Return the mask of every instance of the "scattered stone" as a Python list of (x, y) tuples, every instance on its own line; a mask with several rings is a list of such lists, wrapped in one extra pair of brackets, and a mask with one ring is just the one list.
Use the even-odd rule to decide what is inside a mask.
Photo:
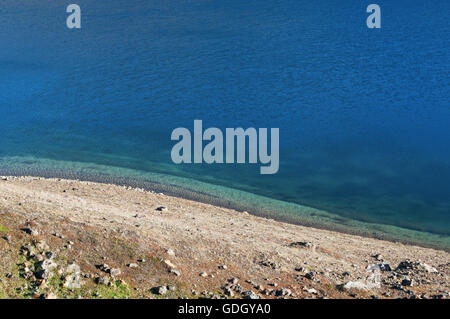
[(317, 272), (313, 271), (308, 272), (305, 276), (306, 278), (311, 280), (315, 280), (317, 275)]
[(47, 279), (49, 278), (53, 275), (52, 271), (56, 268), (57, 268), (57, 264), (53, 261), (51, 259), (47, 259), (42, 261), (37, 264), (37, 270), (35, 274), (36, 277), (40, 279)]
[(142, 258), (137, 260), (139, 261), (137, 262), (144, 263), (146, 262), (146, 259)]
[(44, 299), (58, 299), (57, 295), (53, 293), (45, 293), (39, 296), (41, 297), (39, 298)]
[(169, 291), (176, 291), (176, 287), (172, 285), (171, 285), (167, 287)]
[(374, 271), (378, 270), (384, 272), (388, 272), (392, 271), (392, 270), (389, 264), (385, 263), (382, 263), (378, 264), (374, 264), (370, 265), (365, 269), (369, 271)]
[(268, 260), (263, 260), (259, 262), (259, 265), (266, 267), (270, 267), (270, 268), (274, 269), (274, 270), (279, 268), (280, 267), (273, 262)]
[(305, 291), (307, 291), (309, 293), (313, 294), (317, 294), (318, 293), (317, 290), (316, 290), (313, 288), (309, 289), (305, 289)]
[(96, 268), (106, 273), (109, 273), (110, 272), (110, 268), (107, 264), (103, 263), (105, 264), (97, 265)]
[(419, 262), (414, 262), (407, 259), (403, 261), (397, 266), (396, 271), (402, 272), (413, 271), (422, 271), (432, 273), (434, 273), (439, 272), (435, 268), (427, 264)]
[(110, 275), (113, 277), (119, 276), (121, 274), (121, 270), (118, 268), (114, 268), (110, 270)]
[(39, 241), (35, 244), (35, 247), (40, 251), (44, 251), (49, 249), (49, 247), (45, 240), (41, 240)]
[(291, 290), (290, 289), (282, 288), (278, 290), (275, 293), (276, 296), (282, 297), (291, 296), (292, 294)]
[(64, 288), (65, 287), (72, 289), (77, 289), (81, 288), (82, 284), (81, 279), (81, 270), (78, 264), (73, 263), (67, 267), (66, 272), (68, 274), (65, 278)]
[(392, 271), (392, 270), (389, 264), (387, 263), (382, 263), (377, 265), (379, 266), (379, 267), (381, 271), (386, 272)]
[(104, 276), (101, 276), (96, 279), (97, 284), (104, 285), (109, 285), (110, 283), (110, 281), (108, 277)]
[(377, 261), (383, 261), (383, 256), (381, 254), (377, 254), (373, 256)]
[(21, 230), (28, 234), (32, 236), (38, 236), (39, 234), (38, 230), (31, 228), (22, 228)]
[(158, 211), (163, 212), (167, 212), (168, 210), (168, 208), (164, 206), (160, 206), (155, 209)]
[(7, 241), (9, 242), (11, 240), (11, 236), (9, 235), (5, 235), (7, 236), (3, 236), (2, 238)]
[(199, 276), (203, 277), (207, 277), (209, 275), (205, 272), (203, 272), (199, 274), (201, 275)]
[(164, 259), (164, 263), (171, 268), (176, 268), (176, 267), (170, 260), (166, 259), (165, 261)]
[(251, 290), (249, 291), (243, 292), (242, 295), (244, 299), (260, 299), (261, 297), (252, 291)]
[(175, 252), (171, 249), (168, 249), (166, 253), (171, 256), (175, 256)]
[(224, 270), (227, 270), (227, 266), (225, 265), (221, 265), (217, 268)]
[(265, 287), (261, 285), (256, 285), (253, 287), (259, 291), (264, 291), (265, 289)]
[(404, 286), (413, 286), (413, 280), (408, 278), (406, 278), (402, 280), (401, 285)]
[(288, 245), (291, 247), (298, 248), (307, 248), (312, 250), (315, 251), (316, 247), (316, 245), (315, 245), (310, 242), (294, 242)]
[(272, 289), (265, 289), (263, 293), (268, 296), (270, 295), (274, 295), (274, 290)]
[(338, 288), (348, 290), (354, 289), (361, 290), (368, 290), (368, 286), (362, 282), (360, 281), (350, 281), (342, 285), (338, 286)]
[(129, 268), (138, 268), (138, 265), (135, 263), (131, 263), (127, 265)]
[[(31, 271), (31, 269), (27, 266), (25, 266), (22, 274), (20, 275), (24, 278), (28, 280), (32, 279), (34, 275), (33, 271)], [(45, 282), (44, 280), (43, 282)]]
[(234, 297), (234, 292), (231, 290), (233, 289), (227, 288), (225, 286), (224, 290), (225, 294), (230, 297)]
[(180, 276), (181, 275), (180, 271), (175, 269), (170, 269), (169, 272), (175, 274), (173, 275)]
[(241, 294), (245, 291), (243, 287), (239, 284), (235, 285), (234, 284), (233, 290), (234, 288), (234, 291)]
[(34, 247), (29, 244), (28, 244), (21, 247), (21, 253), (28, 257), (34, 257), (36, 253), (35, 252)]
[(45, 253), (45, 257), (48, 259), (54, 259), (56, 255), (53, 251), (48, 251), (46, 252)]
[(236, 285), (238, 282), (239, 281), (238, 278), (234, 278), (236, 277), (229, 279), (229, 282), (234, 285)]
[(443, 293), (441, 294), (433, 295), (432, 294), (431, 299), (443, 299), (448, 298), (449, 294)]
[(160, 295), (165, 295), (167, 292), (168, 291), (166, 286), (158, 286), (160, 287), (156, 287), (152, 289), (153, 293)]

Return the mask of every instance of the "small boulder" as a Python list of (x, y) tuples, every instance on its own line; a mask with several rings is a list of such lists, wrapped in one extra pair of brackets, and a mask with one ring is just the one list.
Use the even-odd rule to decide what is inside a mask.
[(153, 288), (153, 292), (156, 294), (160, 295), (164, 295), (167, 294), (167, 290), (168, 291), (166, 286), (161, 286)]
[(121, 274), (121, 270), (118, 268), (114, 268), (110, 270), (110, 275), (113, 277), (119, 276)]
[(360, 281), (350, 281), (338, 287), (341, 289), (350, 290), (354, 289), (361, 290), (368, 290), (368, 286), (362, 282)]
[(406, 278), (402, 280), (401, 284), (402, 286), (406, 286), (408, 287), (413, 286), (413, 280), (409, 278)]
[(171, 249), (168, 249), (166, 253), (171, 256), (175, 256), (175, 252)]
[(35, 246), (38, 250), (42, 252), (42, 251), (49, 250), (49, 247), (45, 240), (42, 240), (38, 241), (35, 245)]
[(176, 267), (170, 260), (166, 259), (165, 261), (164, 259), (164, 262), (168, 267), (172, 268), (176, 268)]
[(28, 234), (32, 236), (37, 236), (39, 235), (39, 231), (33, 228), (22, 228), (22, 232), (23, 231)]
[(97, 284), (104, 285), (109, 285), (110, 283), (110, 282), (109, 278), (105, 276), (101, 276), (96, 279)]
[(242, 295), (244, 299), (260, 299), (261, 297), (252, 291), (245, 291), (247, 292), (243, 292)]
[(170, 269), (169, 272), (175, 274), (173, 275), (180, 276), (181, 275), (180, 271), (175, 269)]
[(282, 297), (291, 296), (292, 294), (291, 290), (290, 289), (282, 288), (278, 290), (277, 290), (275, 294), (276, 294), (276, 296)]
[(289, 247), (300, 248), (306, 248), (315, 251), (316, 247), (317, 246), (310, 242), (294, 242), (290, 244), (289, 243)]
[(66, 272), (68, 274), (65, 278), (64, 288), (65, 287), (72, 289), (77, 289), (81, 288), (82, 284), (81, 279), (81, 270), (78, 264), (73, 263), (67, 267)]
[(45, 259), (37, 264), (37, 270), (35, 274), (37, 278), (42, 279), (47, 279), (51, 277), (53, 273), (52, 272), (56, 267), (57, 269), (57, 264), (53, 261), (49, 259)]

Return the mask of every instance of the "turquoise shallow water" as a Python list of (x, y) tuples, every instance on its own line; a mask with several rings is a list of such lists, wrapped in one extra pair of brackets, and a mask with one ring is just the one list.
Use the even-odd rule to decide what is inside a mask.
[[(65, 7), (63, 3), (20, 2), (7, 0), (0, 7), (0, 170), (2, 174), (29, 174), (86, 178), (104, 181), (142, 185), (294, 222), (448, 248), (450, 231), (450, 176), (449, 25), (447, 21), (449, 2), (381, 1), (383, 26), (379, 31), (365, 28), (365, 4), (360, 1), (239, 1), (140, 1), (78, 1), (83, 13), (83, 30), (65, 29)], [(205, 127), (280, 127), (280, 172), (272, 176), (260, 176), (259, 165), (174, 165), (170, 158), (170, 131), (179, 126), (192, 128), (194, 119), (202, 119)]]

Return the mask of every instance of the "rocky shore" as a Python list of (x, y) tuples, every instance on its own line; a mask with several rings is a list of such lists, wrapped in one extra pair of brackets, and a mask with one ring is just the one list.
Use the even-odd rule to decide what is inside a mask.
[(450, 254), (444, 251), (367, 238), (279, 222), (254, 216), (241, 212), (143, 190), (119, 186), (78, 181), (27, 177), (1, 177), (0, 185), (0, 298), (305, 298), (449, 298)]

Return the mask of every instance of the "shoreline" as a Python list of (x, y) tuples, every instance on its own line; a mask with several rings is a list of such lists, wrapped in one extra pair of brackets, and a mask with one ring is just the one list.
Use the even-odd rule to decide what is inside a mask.
[[(247, 212), (255, 216), (261, 217), (291, 224), (355, 235), (411, 245), (417, 245), (422, 247), (438, 249), (450, 252), (450, 237), (444, 235), (385, 224), (372, 223), (355, 219), (351, 219), (319, 209), (294, 203), (286, 202), (247, 192), (232, 188), (207, 183), (174, 175), (170, 175), (158, 173), (154, 174), (176, 179), (172, 182), (162, 182), (155, 180), (140, 179), (139, 175), (126, 177), (119, 174), (115, 175), (107, 173), (85, 172), (72, 171), (67, 169), (51, 169), (45, 170), (23, 168), (19, 171), (0, 169), (0, 175), (15, 177), (26, 177), (57, 178), (92, 182), (137, 188), (141, 188), (148, 191), (162, 192), (171, 196), (200, 202), (226, 208)], [(201, 185), (208, 188), (203, 192), (188, 185), (179, 185), (177, 179), (188, 180)], [(243, 199), (230, 198), (236, 193), (240, 196), (254, 197), (253, 203), (246, 203), (247, 198)], [(94, 165), (98, 168), (116, 168), (112, 166), (107, 166), (90, 163), (85, 163)], [(225, 195), (212, 194), (213, 192), (220, 193), (224, 188), (231, 193)], [(140, 173), (133, 169), (117, 168), (135, 173)], [(208, 186), (216, 189), (209, 191)], [(149, 171), (144, 174), (153, 175)]]
[[(87, 276), (82, 280), (87, 290), (64, 290), (65, 276), (59, 277), (58, 285), (54, 286), (42, 279), (33, 279), (32, 285), (39, 285), (39, 293), (53, 293), (60, 297), (77, 295), (89, 299), (95, 289), (104, 297), (117, 292), (116, 288), (106, 294), (97, 283), (104, 280), (106, 266), (121, 270), (120, 280), (127, 283), (129, 297), (152, 298), (159, 296), (153, 292), (156, 285), (176, 286), (178, 292), (170, 297), (198, 298), (202, 295), (221, 298), (235, 297), (282, 298), (421, 298), (448, 297), (450, 269), (448, 262), (450, 255), (444, 251), (286, 223), (256, 216), (243, 212), (137, 188), (92, 182), (40, 177), (11, 177), (0, 180), (0, 228), (3, 236), (0, 240), (0, 272), (19, 266), (19, 273), (23, 270), (21, 252), (48, 246), (57, 256), (54, 261), (64, 271), (66, 263), (75, 262)], [(22, 273), (16, 279), (0, 283), (0, 295), (15, 296), (16, 285), (21, 284)], [(36, 258), (45, 258), (45, 253), (43, 257), (28, 256), (25, 265)]]

